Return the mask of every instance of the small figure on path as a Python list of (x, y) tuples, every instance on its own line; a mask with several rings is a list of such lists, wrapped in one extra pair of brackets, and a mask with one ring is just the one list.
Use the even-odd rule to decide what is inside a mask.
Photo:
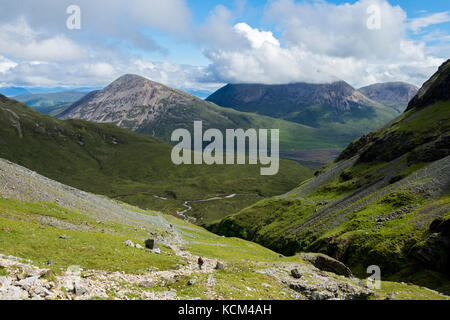
[(200, 257), (199, 256), (198, 261), (199, 269), (202, 270), (202, 267), (204, 263), (203, 259)]

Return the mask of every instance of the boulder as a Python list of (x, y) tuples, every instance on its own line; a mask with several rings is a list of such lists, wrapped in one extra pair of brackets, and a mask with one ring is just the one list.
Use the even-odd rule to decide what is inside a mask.
[(147, 239), (145, 242), (145, 244), (146, 248), (151, 249), (151, 250), (159, 248), (159, 247), (155, 239)]
[(215, 268), (217, 270), (224, 270), (225, 268), (224, 264), (223, 263), (218, 261)]
[(300, 279), (302, 276), (302, 275), (298, 269), (295, 269), (291, 270), (291, 276), (296, 279)]
[(76, 296), (81, 296), (86, 294), (87, 292), (87, 290), (79, 285), (80, 284), (76, 283), (74, 284), (74, 288), (73, 292), (74, 292)]
[(326, 255), (322, 254), (309, 253), (300, 254), (302, 259), (308, 261), (314, 265), (314, 266), (320, 270), (330, 272), (347, 277), (352, 277), (351, 271), (346, 265), (341, 262)]
[(411, 249), (409, 256), (428, 268), (445, 273), (445, 274), (450, 275), (450, 219), (436, 219), (431, 224), (429, 228), (429, 234), (425, 241), (418, 244)]
[(438, 219), (436, 219), (431, 223), (430, 228), (429, 227), (431, 233), (440, 233), (444, 236), (450, 236), (450, 219), (445, 220), (440, 218)]

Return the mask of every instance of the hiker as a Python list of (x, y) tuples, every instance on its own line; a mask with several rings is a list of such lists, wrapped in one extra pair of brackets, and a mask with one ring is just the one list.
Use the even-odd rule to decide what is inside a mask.
[(202, 267), (204, 263), (203, 259), (200, 257), (199, 256), (198, 261), (199, 269), (202, 270)]

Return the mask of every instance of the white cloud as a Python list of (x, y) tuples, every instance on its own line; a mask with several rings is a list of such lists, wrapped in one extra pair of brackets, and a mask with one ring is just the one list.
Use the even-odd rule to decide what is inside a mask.
[[(321, 1), (271, 0), (265, 11), (265, 21), (274, 26), (271, 32), (236, 19), (246, 0), (236, 2), (237, 9), (233, 11), (222, 5), (215, 6), (202, 25), (195, 25), (187, 0), (94, 0), (78, 0), (82, 15), (82, 30), (70, 31), (65, 27), (66, 9), (73, 0), (21, 0), (16, 2), (5, 1), (0, 12), (0, 71), (3, 81), (10, 84), (48, 86), (64, 85), (79, 86), (103, 86), (125, 73), (137, 73), (159, 82), (182, 89), (209, 90), (227, 82), (285, 83), (290, 82), (323, 82), (342, 79), (357, 87), (375, 82), (401, 80), (419, 85), (429, 77), (443, 60), (431, 53), (439, 52), (440, 57), (449, 52), (448, 47), (426, 45), (426, 39), (439, 38), (436, 34), (424, 36), (422, 41), (413, 41), (407, 36), (410, 30), (417, 32), (427, 26), (448, 20), (448, 13), (434, 14), (408, 20), (406, 13), (398, 6), (392, 6), (385, 0), (365, 0), (338, 5)], [(167, 52), (152, 37), (154, 28), (182, 41), (189, 41), (204, 46), (203, 53), (212, 63), (207, 67), (183, 65), (167, 61), (149, 61), (143, 57), (149, 52)], [(374, 4), (379, 6), (381, 15), (381, 30), (367, 29), (367, 7)]]
[(63, 35), (57, 35), (49, 37), (34, 30), (27, 23), (24, 18), (11, 23), (5, 23), (0, 25), (0, 53), (17, 60), (52, 61), (64, 61), (80, 59), (86, 57), (87, 53), (70, 39)]
[[(191, 31), (191, 13), (186, 0), (126, 0), (79, 0), (75, 1), (69, 0), (20, 0), (18, 1), (3, 1), (0, 13), (0, 21), (6, 24), (13, 22), (19, 17), (23, 17), (29, 24), (32, 29), (53, 34), (60, 34), (86, 42), (91, 41), (97, 44), (114, 42), (139, 49), (164, 51), (150, 36), (142, 34), (142, 28), (155, 28), (179, 36), (184, 36)], [(78, 5), (81, 10), (81, 30), (74, 31), (66, 28), (66, 21), (69, 16), (66, 11), (67, 7), (74, 4)]]
[(152, 27), (171, 32), (177, 35), (186, 35), (190, 30), (190, 26), (192, 22), (191, 12), (185, 0), (132, 0), (127, 4), (131, 11), (131, 15), (139, 20), (139, 22), (146, 26)]
[(0, 73), (4, 73), (12, 68), (16, 67), (17, 65), (18, 64), (8, 59), (7, 58), (0, 55)]
[[(213, 79), (219, 82), (287, 83), (292, 82), (324, 82), (342, 79), (357, 87), (375, 82), (403, 80), (420, 86), (444, 60), (428, 54), (425, 43), (409, 40), (407, 34), (407, 21), (406, 14), (399, 6), (391, 6), (386, 0), (362, 0), (352, 4), (335, 5), (321, 1), (297, 3), (291, 0), (276, 0), (267, 7), (265, 18), (276, 25), (283, 36), (278, 39), (270, 32), (251, 27), (244, 23), (236, 24), (232, 30), (234, 34), (247, 41), (247, 46), (225, 46), (204, 51), (206, 56), (211, 60), (209, 71)], [(367, 8), (372, 5), (379, 5), (381, 16), (381, 30), (371, 30), (367, 28)]]
[(408, 23), (408, 28), (415, 32), (417, 32), (424, 28), (425, 28), (432, 25), (450, 22), (450, 16), (449, 12), (441, 12), (439, 13), (430, 14), (428, 15), (423, 17), (411, 19)]

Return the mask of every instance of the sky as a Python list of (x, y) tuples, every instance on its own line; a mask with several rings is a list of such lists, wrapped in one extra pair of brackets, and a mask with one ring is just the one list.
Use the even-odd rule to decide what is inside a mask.
[[(181, 90), (211, 92), (227, 83), (259, 83), (274, 84), (298, 82), (324, 83), (343, 79), (356, 88), (377, 82), (402, 81), (421, 86), (450, 55), (450, 8), (448, 0), (326, 0), (94, 0), (15, 0), (0, 0), (0, 86), (41, 87), (102, 87), (124, 74), (133, 73)], [(79, 6), (80, 16), (72, 16), (77, 11), (67, 11), (71, 5)]]

